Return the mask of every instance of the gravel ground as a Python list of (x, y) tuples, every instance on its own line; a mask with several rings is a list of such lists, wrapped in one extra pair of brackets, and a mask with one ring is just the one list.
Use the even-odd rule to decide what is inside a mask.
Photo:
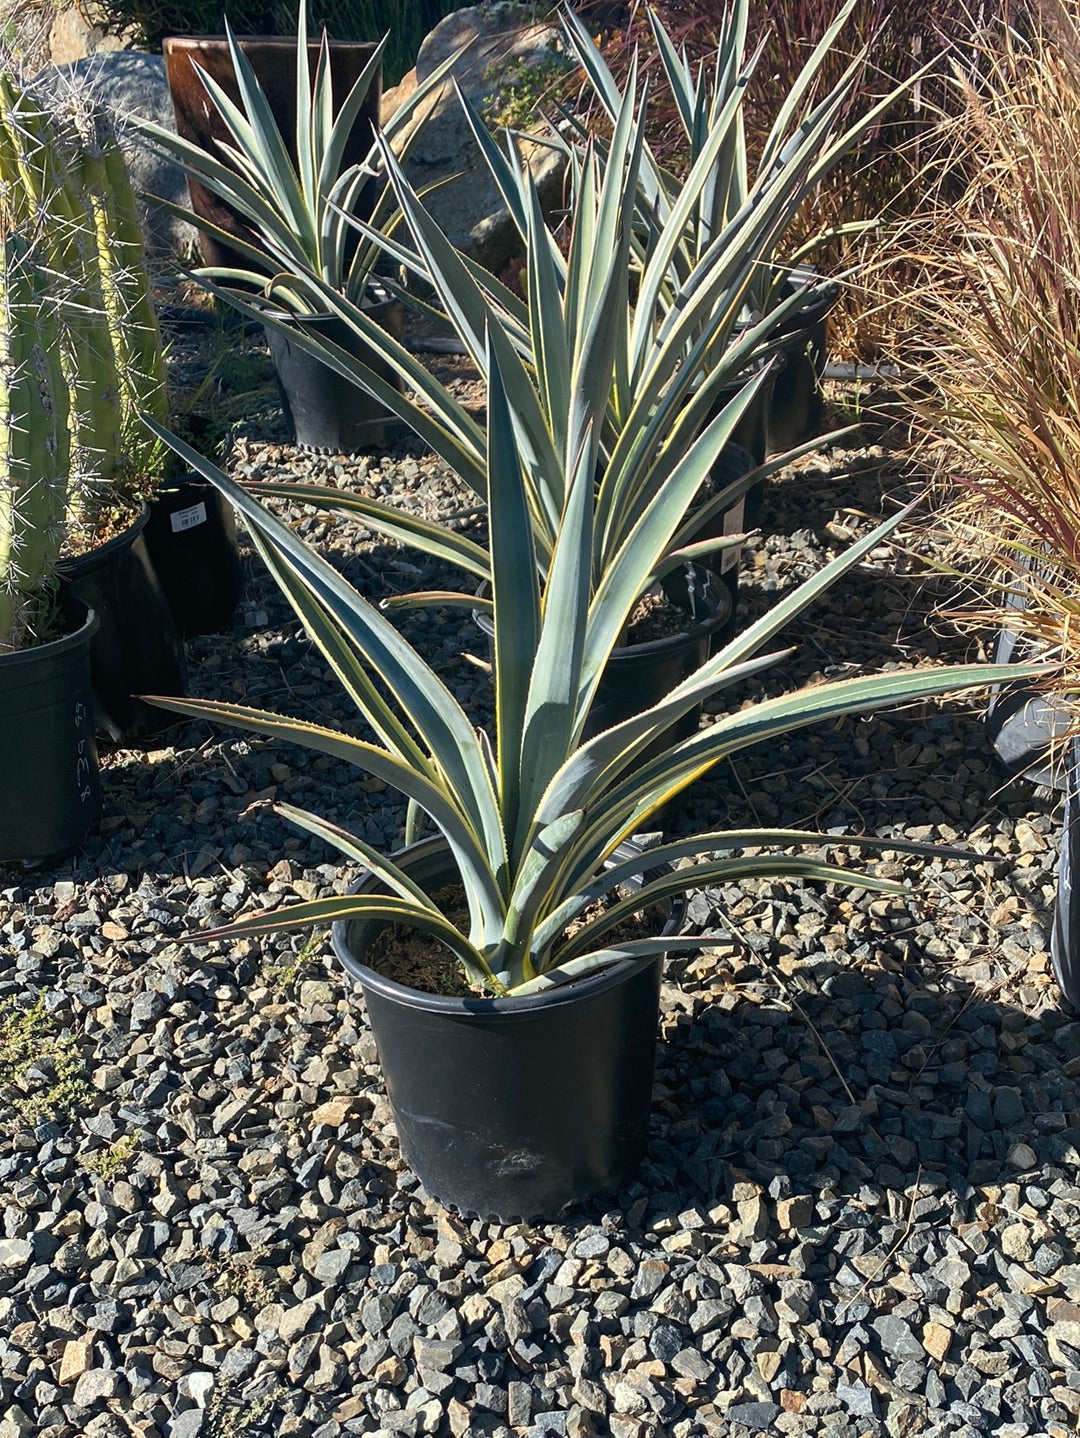
[[(771, 1433), (839, 1438), (1074, 1434), (1080, 1412), (1080, 1025), (1060, 1009), (1047, 957), (1057, 820), (1054, 802), (1001, 779), (972, 706), (949, 702), (841, 724), (744, 757), (687, 796), (673, 827), (792, 823), (842, 834), (862, 831), (964, 844), (981, 859), (883, 860), (879, 871), (911, 878), (911, 898), (773, 885), (698, 895), (692, 916), (717, 932), (701, 956), (668, 964), (650, 1151), (637, 1183), (554, 1224), (501, 1227), (446, 1214), (426, 1199), (400, 1161), (361, 999), (332, 964), (324, 934), (210, 948), (177, 936), (225, 915), (346, 888), (354, 872), (255, 805), (284, 796), (395, 843), (404, 815), (394, 795), (328, 760), (192, 723), (175, 727), (151, 749), (104, 755), (105, 821), (79, 858), (50, 871), (0, 870), (0, 1438), (286, 1438), (361, 1434), (675, 1438)], [(798, 625), (799, 655), (767, 679), (768, 690), (886, 665), (974, 657), (974, 646), (931, 617), (936, 596), (894, 547), (877, 552)], [(745, 561), (744, 605), (754, 613), (840, 548), (901, 485), (880, 446), (833, 452), (779, 481)], [(191, 642), (192, 691), (346, 723), (340, 693), (251, 559), (233, 632)], [(343, 465), (250, 437), (275, 431), (271, 412), (253, 417), (231, 453), (240, 473), (309, 470), (443, 514), (462, 498), (439, 464), (415, 451)], [(370, 596), (446, 581), (433, 567), (336, 524), (292, 516)], [(446, 611), (408, 621), (409, 630), (480, 717), (486, 700), (477, 635)]]

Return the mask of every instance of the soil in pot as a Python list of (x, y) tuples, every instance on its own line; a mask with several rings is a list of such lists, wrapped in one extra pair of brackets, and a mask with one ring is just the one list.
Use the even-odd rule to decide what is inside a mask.
[(0, 655), (0, 836), (0, 861), (18, 860), (36, 863), (56, 859), (77, 848), (100, 817), (101, 797), (95, 740), (89, 651), (99, 618), (78, 600), (68, 599), (62, 606), (61, 636), (45, 644)]
[[(376, 924), (355, 919), (334, 924), (334, 949), (347, 971), (360, 983), (379, 1053), (404, 1158), (433, 1198), (461, 1212), (506, 1222), (556, 1214), (571, 1204), (620, 1187), (635, 1173), (646, 1147), (659, 1007), (660, 959), (624, 964), (549, 993), (511, 1000), (426, 994), (393, 982), (366, 965), (365, 958)], [(455, 872), (443, 839), (425, 840), (394, 859), (429, 891), (443, 887)]]
[(152, 735), (177, 722), (176, 717), (135, 697), (141, 694), (181, 695), (186, 692), (186, 667), (182, 641), (150, 560), (143, 533), (150, 515), (145, 504), (138, 518), (125, 531), (97, 549), (75, 558), (64, 559), (58, 568), (63, 592), (83, 601), (97, 612), (100, 624), (89, 649), (97, 734), (114, 742), (129, 742)]
[[(278, 380), (283, 408), (299, 446), (326, 453), (354, 454), (385, 446), (403, 432), (404, 426), (380, 401), (323, 363), (283, 331), (267, 325), (266, 336)], [(290, 325), (312, 329), (376, 371), (389, 383), (399, 388), (398, 377), (366, 346), (365, 341), (337, 316), (287, 316)], [(395, 336), (401, 327), (401, 305), (394, 300), (364, 307), (373, 319)]]

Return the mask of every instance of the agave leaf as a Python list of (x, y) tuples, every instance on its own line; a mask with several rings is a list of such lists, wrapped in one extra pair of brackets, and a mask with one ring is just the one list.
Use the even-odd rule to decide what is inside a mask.
[(584, 435), (576, 469), (571, 473), (568, 497), (543, 594), (542, 626), (527, 684), (527, 701), (524, 715), (520, 761), (519, 794), (512, 845), (514, 860), (521, 854), (524, 835), (551, 775), (559, 769), (574, 746), (577, 731), (576, 712), (582, 678), (582, 661), (590, 587), (593, 484), (590, 435)]
[(295, 141), (300, 183), (305, 202), (310, 209), (316, 196), (316, 152), (322, 137), (317, 133), (324, 122), (328, 123), (332, 117), (332, 80), (329, 68), (329, 49), (325, 29), (320, 43), (314, 87), (311, 80), (308, 47), (307, 0), (300, 0), (297, 27), (295, 109), (296, 117)]
[[(333, 514), (363, 522), (373, 530), (456, 566), (480, 581), (490, 580), (491, 572), (490, 551), (447, 526), (386, 503), (331, 486), (311, 485), (292, 481), (256, 480), (247, 482), (244, 487), (255, 496), (287, 499), (296, 504), (308, 504)], [(471, 596), (460, 596), (474, 607), (477, 601)]]
[(768, 173), (782, 149), (799, 110), (825, 60), (835, 51), (837, 41), (856, 7), (857, 0), (847, 0), (825, 31), (796, 78), (778, 111), (762, 152), (761, 172)]
[(578, 810), (564, 815), (541, 832), (526, 852), (515, 880), (508, 906), (503, 948), (490, 959), (495, 970), (509, 972), (512, 982), (532, 979), (533, 971), (528, 942), (538, 915), (548, 900), (552, 887), (552, 875), (558, 868), (561, 856), (567, 851), (584, 821), (584, 811)]
[[(147, 120), (132, 121), (140, 132), (180, 163), (185, 172), (192, 174), (220, 194), (264, 235), (272, 237), (279, 246), (295, 246), (295, 233), (278, 208), (265, 198), (241, 175), (220, 160), (178, 136)], [(180, 211), (190, 219), (189, 211)]]
[[(414, 591), (387, 597), (380, 601), (380, 608), (385, 612), (398, 612), (435, 607), (463, 609), (473, 613), (490, 615), (493, 611), (492, 601), (485, 597), (457, 591), (432, 590), (428, 591)], [(465, 656), (479, 665), (489, 668), (484, 662), (471, 656)]]
[(292, 743), (349, 764), (386, 782), (418, 805), (445, 834), (470, 895), (478, 895), (487, 913), (479, 929), (500, 934), (505, 906), (485, 851), (445, 784), (380, 747), (321, 726), (249, 707), (221, 701), (146, 695), (148, 702), (186, 717), (246, 729), (283, 742)]
[[(904, 884), (802, 856), (771, 853), (742, 858), (705, 861), (664, 874), (645, 883), (639, 890), (613, 904), (594, 920), (584, 925), (570, 939), (551, 954), (550, 965), (559, 967), (585, 950), (601, 935), (651, 905), (686, 892), (691, 875), (690, 887), (698, 888), (716, 884), (735, 885), (762, 877), (834, 883), (897, 894), (906, 893)], [(580, 896), (576, 896), (567, 904), (567, 912), (560, 911), (561, 928), (554, 930), (555, 936), (585, 909)], [(536, 930), (533, 941), (539, 945), (547, 928)], [(554, 929), (554, 914), (550, 925)]]
[[(660, 759), (652, 760), (630, 779), (617, 786), (605, 799), (613, 814), (626, 813), (630, 829), (690, 777), (700, 774), (738, 751), (814, 723), (901, 703), (1022, 678), (1017, 666), (987, 665), (963, 665), (877, 674), (807, 688), (756, 704), (749, 710), (721, 717), (717, 722), (688, 739)], [(610, 833), (613, 824), (609, 813), (597, 825), (597, 833), (583, 838), (583, 846), (603, 832)], [(1046, 667), (1032, 666), (1031, 677), (1047, 671)]]
[(374, 355), (385, 362), (431, 406), (417, 404), (355, 356), (313, 331), (294, 326), (264, 308), (206, 280), (201, 281), (209, 291), (250, 318), (279, 331), (344, 377), (378, 398), (393, 413), (399, 416), (481, 497), (486, 499), (485, 433), (445, 387), (438, 383), (423, 365), (360, 308), (313, 276), (309, 277), (312, 291), (321, 298), (327, 311), (343, 319), (366, 340)]
[[(506, 835), (515, 834), (522, 795), (522, 772), (530, 684), (541, 643), (541, 601), (530, 518), (508, 402), (498, 361), (489, 357), (488, 428), (489, 481), (492, 493), (489, 511), (491, 531), (491, 566), (498, 790)], [(512, 853), (511, 869), (517, 867)]]
[[(322, 151), (322, 161), (314, 193), (322, 196), (331, 192), (344, 161), (345, 150), (381, 65), (389, 37), (388, 32), (378, 43), (371, 57), (345, 99), (324, 138), (325, 147)], [(373, 129), (369, 158), (374, 149), (374, 133)], [(413, 96), (413, 103), (409, 107), (410, 114), (417, 100)], [(314, 159), (321, 152), (316, 148)]]
[(705, 942), (700, 936), (690, 937), (672, 935), (658, 938), (630, 940), (571, 960), (566, 966), (544, 971), (529, 981), (517, 984), (507, 992), (514, 997), (522, 997), (546, 991), (578, 978), (583, 977), (620, 962), (640, 961), (677, 950), (698, 950)]
[(579, 703), (578, 719), (583, 722), (602, 670), (640, 594), (683, 522), (686, 513), (749, 400), (745, 390), (722, 411), (674, 469), (662, 491), (654, 495), (636, 519), (630, 533), (597, 577), (590, 612), (583, 671), (584, 684)]
[[(478, 835), (482, 833), (497, 884), (505, 882), (506, 859), (497, 804), (473, 728), (454, 696), (391, 624), (333, 569), (239, 486), (169, 432), (143, 416), (150, 429), (207, 480), (222, 491), (246, 521), (283, 592), (313, 626), (312, 637), (333, 664), (353, 646), (384, 680), (415, 733), (419, 734), (449, 792)], [(388, 721), (385, 707), (375, 705), (361, 711), (374, 723)], [(353, 694), (358, 705), (366, 702), (365, 691), (358, 687)]]
[(361, 862), (384, 883), (402, 898), (439, 912), (428, 895), (406, 872), (354, 833), (318, 815), (285, 803), (272, 802), (269, 806), (274, 813), (306, 831), (351, 859)]

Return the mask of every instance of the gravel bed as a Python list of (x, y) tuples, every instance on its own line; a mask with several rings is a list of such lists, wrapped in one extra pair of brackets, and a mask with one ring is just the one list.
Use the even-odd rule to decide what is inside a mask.
[[(944, 702), (806, 732), (740, 759), (686, 796), (672, 827), (795, 824), (834, 832), (840, 861), (862, 863), (843, 834), (901, 835), (971, 848), (978, 859), (882, 857), (877, 871), (911, 878), (911, 897), (875, 897), (854, 889), (769, 885), (697, 895), (691, 914), (715, 932), (707, 949), (667, 965), (650, 1150), (639, 1180), (622, 1193), (549, 1224), (500, 1227), (439, 1211), (401, 1165), (361, 997), (343, 980), (322, 934), (212, 947), (179, 936), (227, 915), (345, 889), (355, 872), (269, 814), (259, 801), (288, 797), (393, 845), (404, 822), (397, 796), (332, 761), (200, 724), (179, 724), (148, 748), (104, 755), (105, 821), (79, 858), (51, 870), (0, 869), (0, 1438), (332, 1438), (352, 1434), (575, 1438), (740, 1438), (753, 1433), (863, 1437), (1073, 1435), (1080, 1409), (1080, 1025), (1060, 1008), (1047, 957), (1057, 826), (1056, 803), (1001, 777), (971, 703)], [(898, 545), (883, 547), (797, 625), (798, 655), (731, 702), (821, 677), (974, 655), (974, 646), (931, 617), (935, 596)], [(865, 445), (805, 464), (776, 484), (745, 563), (744, 606), (753, 614), (843, 546), (902, 484), (882, 448)], [(348, 725), (342, 696), (252, 559), (233, 632), (191, 642), (191, 690)], [(250, 437), (275, 431), (270, 411), (236, 439), (230, 463), (241, 474), (307, 471), (443, 515), (463, 505), (455, 480), (416, 448), (344, 464)], [(340, 524), (290, 515), (369, 596), (447, 583), (435, 567)], [(481, 720), (487, 704), (479, 638), (456, 611), (402, 621)]]

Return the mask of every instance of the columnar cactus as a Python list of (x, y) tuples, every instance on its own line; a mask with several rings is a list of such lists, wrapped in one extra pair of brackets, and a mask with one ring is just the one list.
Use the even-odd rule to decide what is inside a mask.
[(91, 209), (99, 278), (115, 356), (118, 383), (122, 449), (128, 465), (143, 474), (156, 473), (161, 461), (161, 447), (138, 418), (141, 411), (163, 421), (168, 413), (166, 378), (160, 330), (152, 299), (134, 193), (113, 124), (100, 109), (79, 116), (82, 144), (76, 152), (74, 174)]
[[(35, 614), (48, 599), (48, 589), (63, 538), (70, 462), (68, 387), (58, 359), (58, 328), (55, 305), (49, 294), (50, 277), (39, 266), (35, 249), (22, 232), (9, 230), (3, 239), (0, 269), (0, 652), (23, 647), (33, 632)], [(6, 222), (0, 206), (0, 223)]]
[(136, 491), (160, 468), (160, 449), (136, 417), (142, 410), (163, 419), (168, 412), (161, 337), (152, 303), (132, 189), (114, 131), (100, 109), (75, 95), (53, 100), (20, 85), (10, 71), (0, 68), (0, 190), (18, 219), (35, 225), (46, 251), (40, 260), (62, 283), (60, 353), (70, 392), (69, 425), (82, 479), (68, 491), (74, 524), (91, 526), (97, 510), (116, 501), (119, 487), (131, 480)]

